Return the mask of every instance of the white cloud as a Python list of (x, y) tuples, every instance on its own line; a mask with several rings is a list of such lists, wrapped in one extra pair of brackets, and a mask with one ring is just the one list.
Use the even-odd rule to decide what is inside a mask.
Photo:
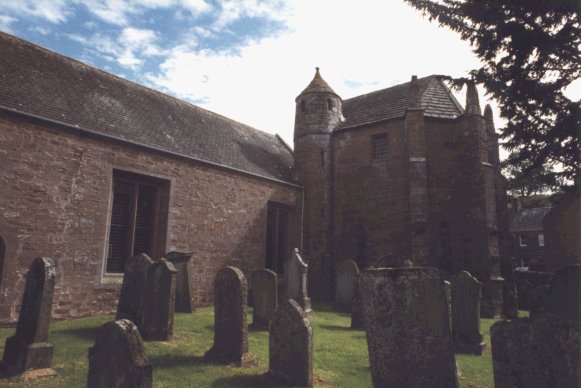
[(15, 18), (5, 15), (0, 15), (0, 31), (9, 32), (7, 33), (12, 33), (11, 24), (15, 22), (16, 20)]
[(212, 28), (215, 30), (219, 30), (244, 17), (252, 18), (261, 17), (273, 20), (283, 20), (285, 17), (285, 6), (283, 1), (273, 1), (267, 2), (255, 0), (220, 0), (219, 5), (220, 9), (214, 22)]
[(0, 2), (0, 10), (11, 13), (13, 15), (23, 15), (41, 18), (52, 23), (57, 24), (66, 21), (70, 13), (67, 6), (67, 0), (21, 0), (17, 1), (6, 1)]

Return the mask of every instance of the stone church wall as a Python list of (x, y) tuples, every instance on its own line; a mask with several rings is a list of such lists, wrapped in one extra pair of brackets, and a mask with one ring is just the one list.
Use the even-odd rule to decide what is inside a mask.
[[(53, 307), (53, 318), (63, 319), (111, 312), (115, 310), (122, 276), (103, 274), (111, 206), (113, 169), (128, 171), (168, 180), (170, 185), (167, 236), (164, 251), (176, 250), (193, 253), (192, 270), (195, 305), (207, 305), (213, 301), (212, 284), (216, 272), (224, 265), (236, 265), (249, 277), (252, 271), (264, 267), (267, 202), (271, 201), (294, 206), (296, 216), (300, 214), (301, 193), (297, 188), (175, 157), (124, 144), (48, 127), (43, 123), (3, 113), (0, 117), (0, 221), (0, 234), (5, 234), (4, 240), (13, 242), (6, 250), (0, 299), (0, 321), (14, 321), (17, 317), (27, 269), (33, 259), (39, 256), (51, 257), (56, 264), (57, 278)], [(298, 246), (299, 224), (295, 215), (292, 225), (290, 247)]]

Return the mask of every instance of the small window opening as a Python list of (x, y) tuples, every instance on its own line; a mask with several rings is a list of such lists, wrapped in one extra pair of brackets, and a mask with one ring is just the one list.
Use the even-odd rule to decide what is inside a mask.
[(305, 100), (301, 100), (300, 105), (301, 112), (305, 112), (306, 106)]
[(519, 245), (522, 247), (526, 247), (527, 245), (527, 239), (525, 235), (521, 234), (520, 236), (519, 234)]
[(544, 234), (540, 233), (542, 234), (538, 234), (538, 243), (539, 247), (544, 247), (545, 245), (545, 243)]
[(321, 166), (324, 167), (325, 167), (325, 151), (321, 151)]
[(376, 135), (372, 137), (372, 155), (373, 159), (378, 160), (382, 160), (387, 158), (388, 154), (388, 134), (379, 134), (381, 135)]
[(331, 99), (327, 99), (327, 107), (330, 112), (333, 108), (333, 101)]

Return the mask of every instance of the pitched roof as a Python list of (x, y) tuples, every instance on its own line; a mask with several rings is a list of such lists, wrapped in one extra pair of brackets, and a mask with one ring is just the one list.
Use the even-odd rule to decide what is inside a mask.
[(169, 96), (115, 76), (72, 59), (47, 50), (33, 44), (0, 32), (0, 108), (7, 109), (37, 116), (151, 148), (172, 153), (275, 180), (294, 183), (291, 172), (293, 161), (292, 152), (278, 136), (265, 133), (243, 124)]
[[(409, 104), (409, 95), (410, 81), (399, 85), (344, 100), (342, 104), (344, 120), (339, 129), (350, 128), (382, 121), (398, 117), (403, 117)], [(425, 116), (430, 117), (449, 119), (455, 119), (463, 114), (464, 110), (445, 84), (435, 75), (418, 79), (420, 90), (422, 108)]]
[(551, 207), (542, 207), (538, 208), (522, 209), (512, 218), (510, 228), (511, 233), (512, 232), (539, 231), (543, 231), (543, 219), (548, 212), (553, 208)]
[(319, 71), (319, 67), (316, 67), (316, 71), (315, 75), (313, 79), (309, 84), (299, 95), (297, 99), (304, 94), (311, 93), (320, 93), (318, 92), (331, 93), (337, 95), (335, 92), (322, 77)]

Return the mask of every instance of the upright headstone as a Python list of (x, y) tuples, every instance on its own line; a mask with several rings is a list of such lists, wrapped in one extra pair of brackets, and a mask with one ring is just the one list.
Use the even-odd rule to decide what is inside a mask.
[(253, 320), (252, 327), (258, 329), (267, 329), (276, 309), (277, 309), (278, 301), (277, 275), (274, 271), (267, 269), (261, 269), (256, 271), (252, 275), (252, 285), (254, 306), (253, 311)]
[(351, 313), (354, 294), (355, 282), (356, 277), (359, 272), (357, 264), (351, 260), (343, 261), (337, 266), (335, 276), (335, 295), (334, 310), (342, 312)]
[(559, 270), (554, 276), (548, 289), (537, 287), (536, 305), (530, 319), (516, 319), (496, 323), (491, 329), (491, 339), (495, 387), (529, 387), (533, 388), (550, 387), (578, 387), (581, 379), (581, 265), (576, 265)]
[(176, 276), (175, 307), (175, 312), (181, 312), (190, 313), (194, 311), (193, 295), (194, 295), (192, 287), (190, 267), (188, 264), (192, 258), (192, 253), (186, 253), (173, 251), (166, 254), (163, 258), (172, 263), (177, 271)]
[(164, 259), (162, 259), (150, 265), (147, 276), (147, 285), (145, 293), (143, 321), (142, 325), (139, 329), (144, 340), (163, 341), (171, 340), (173, 336), (173, 328), (175, 305), (176, 273), (177, 272), (172, 263)]
[(530, 309), (529, 316), (532, 319), (536, 318), (547, 313), (548, 310), (550, 287), (549, 285), (544, 285), (538, 287), (533, 291), (531, 301), (531, 305)]
[(312, 338), (312, 329), (309, 321), (300, 307), (293, 299), (281, 302), (270, 324), (269, 333), (269, 374), (286, 385), (304, 387), (312, 387), (313, 383)]
[(299, 305), (307, 316), (313, 313), (311, 306), (311, 302), (307, 292), (307, 276), (308, 266), (300, 256), (298, 248), (295, 248), (291, 254), (284, 267), (284, 273), (286, 289), (285, 295), (285, 299), (294, 299)]
[(351, 319), (351, 329), (364, 329), (364, 323), (362, 303), (361, 297), (360, 284), (360, 277), (359, 273), (355, 276), (354, 285), (354, 296), (352, 304)]
[(7, 376), (19, 375), (32, 370), (46, 369), (45, 375), (57, 374), (52, 369), (53, 346), (47, 342), (48, 338), (56, 271), (53, 261), (49, 258), (41, 257), (34, 260), (31, 264), (28, 271), (19, 318), (14, 336), (7, 338), (3, 355), (2, 368)]
[(152, 366), (146, 356), (142, 338), (136, 326), (130, 320), (124, 319), (106, 323), (99, 328), (94, 347), (89, 349), (89, 368), (87, 384), (87, 388), (123, 388), (127, 387), (140, 388), (152, 388)]
[(248, 354), (247, 321), (246, 309), (247, 297), (247, 283), (243, 273), (237, 268), (228, 266), (219, 270), (214, 281), (214, 310), (215, 314), (214, 345), (205, 355), (206, 360), (214, 363), (227, 364), (233, 363), (239, 366), (248, 366), (256, 363)]
[(465, 271), (461, 271), (453, 276), (452, 281), (452, 324), (453, 350), (460, 352), (481, 355), (485, 347), (485, 343), (483, 339), (483, 335), (480, 329), (480, 306), (482, 287), (482, 283)]
[(457, 387), (456, 363), (452, 352), (449, 325), (449, 320), (444, 283), (437, 269), (415, 267), (411, 268), (392, 268), (365, 270), (360, 272), (360, 284), (373, 386), (380, 387)]
[(148, 271), (153, 263), (152, 259), (147, 255), (142, 253), (132, 257), (125, 263), (125, 269), (116, 316), (116, 320), (124, 319), (128, 319), (132, 322), (139, 328), (141, 328), (144, 314), (144, 296), (147, 285), (147, 277)]
[(444, 286), (446, 293), (446, 300), (448, 312), (449, 322), (449, 329), (451, 334), (452, 332), (452, 286), (450, 282), (446, 280), (444, 282)]

